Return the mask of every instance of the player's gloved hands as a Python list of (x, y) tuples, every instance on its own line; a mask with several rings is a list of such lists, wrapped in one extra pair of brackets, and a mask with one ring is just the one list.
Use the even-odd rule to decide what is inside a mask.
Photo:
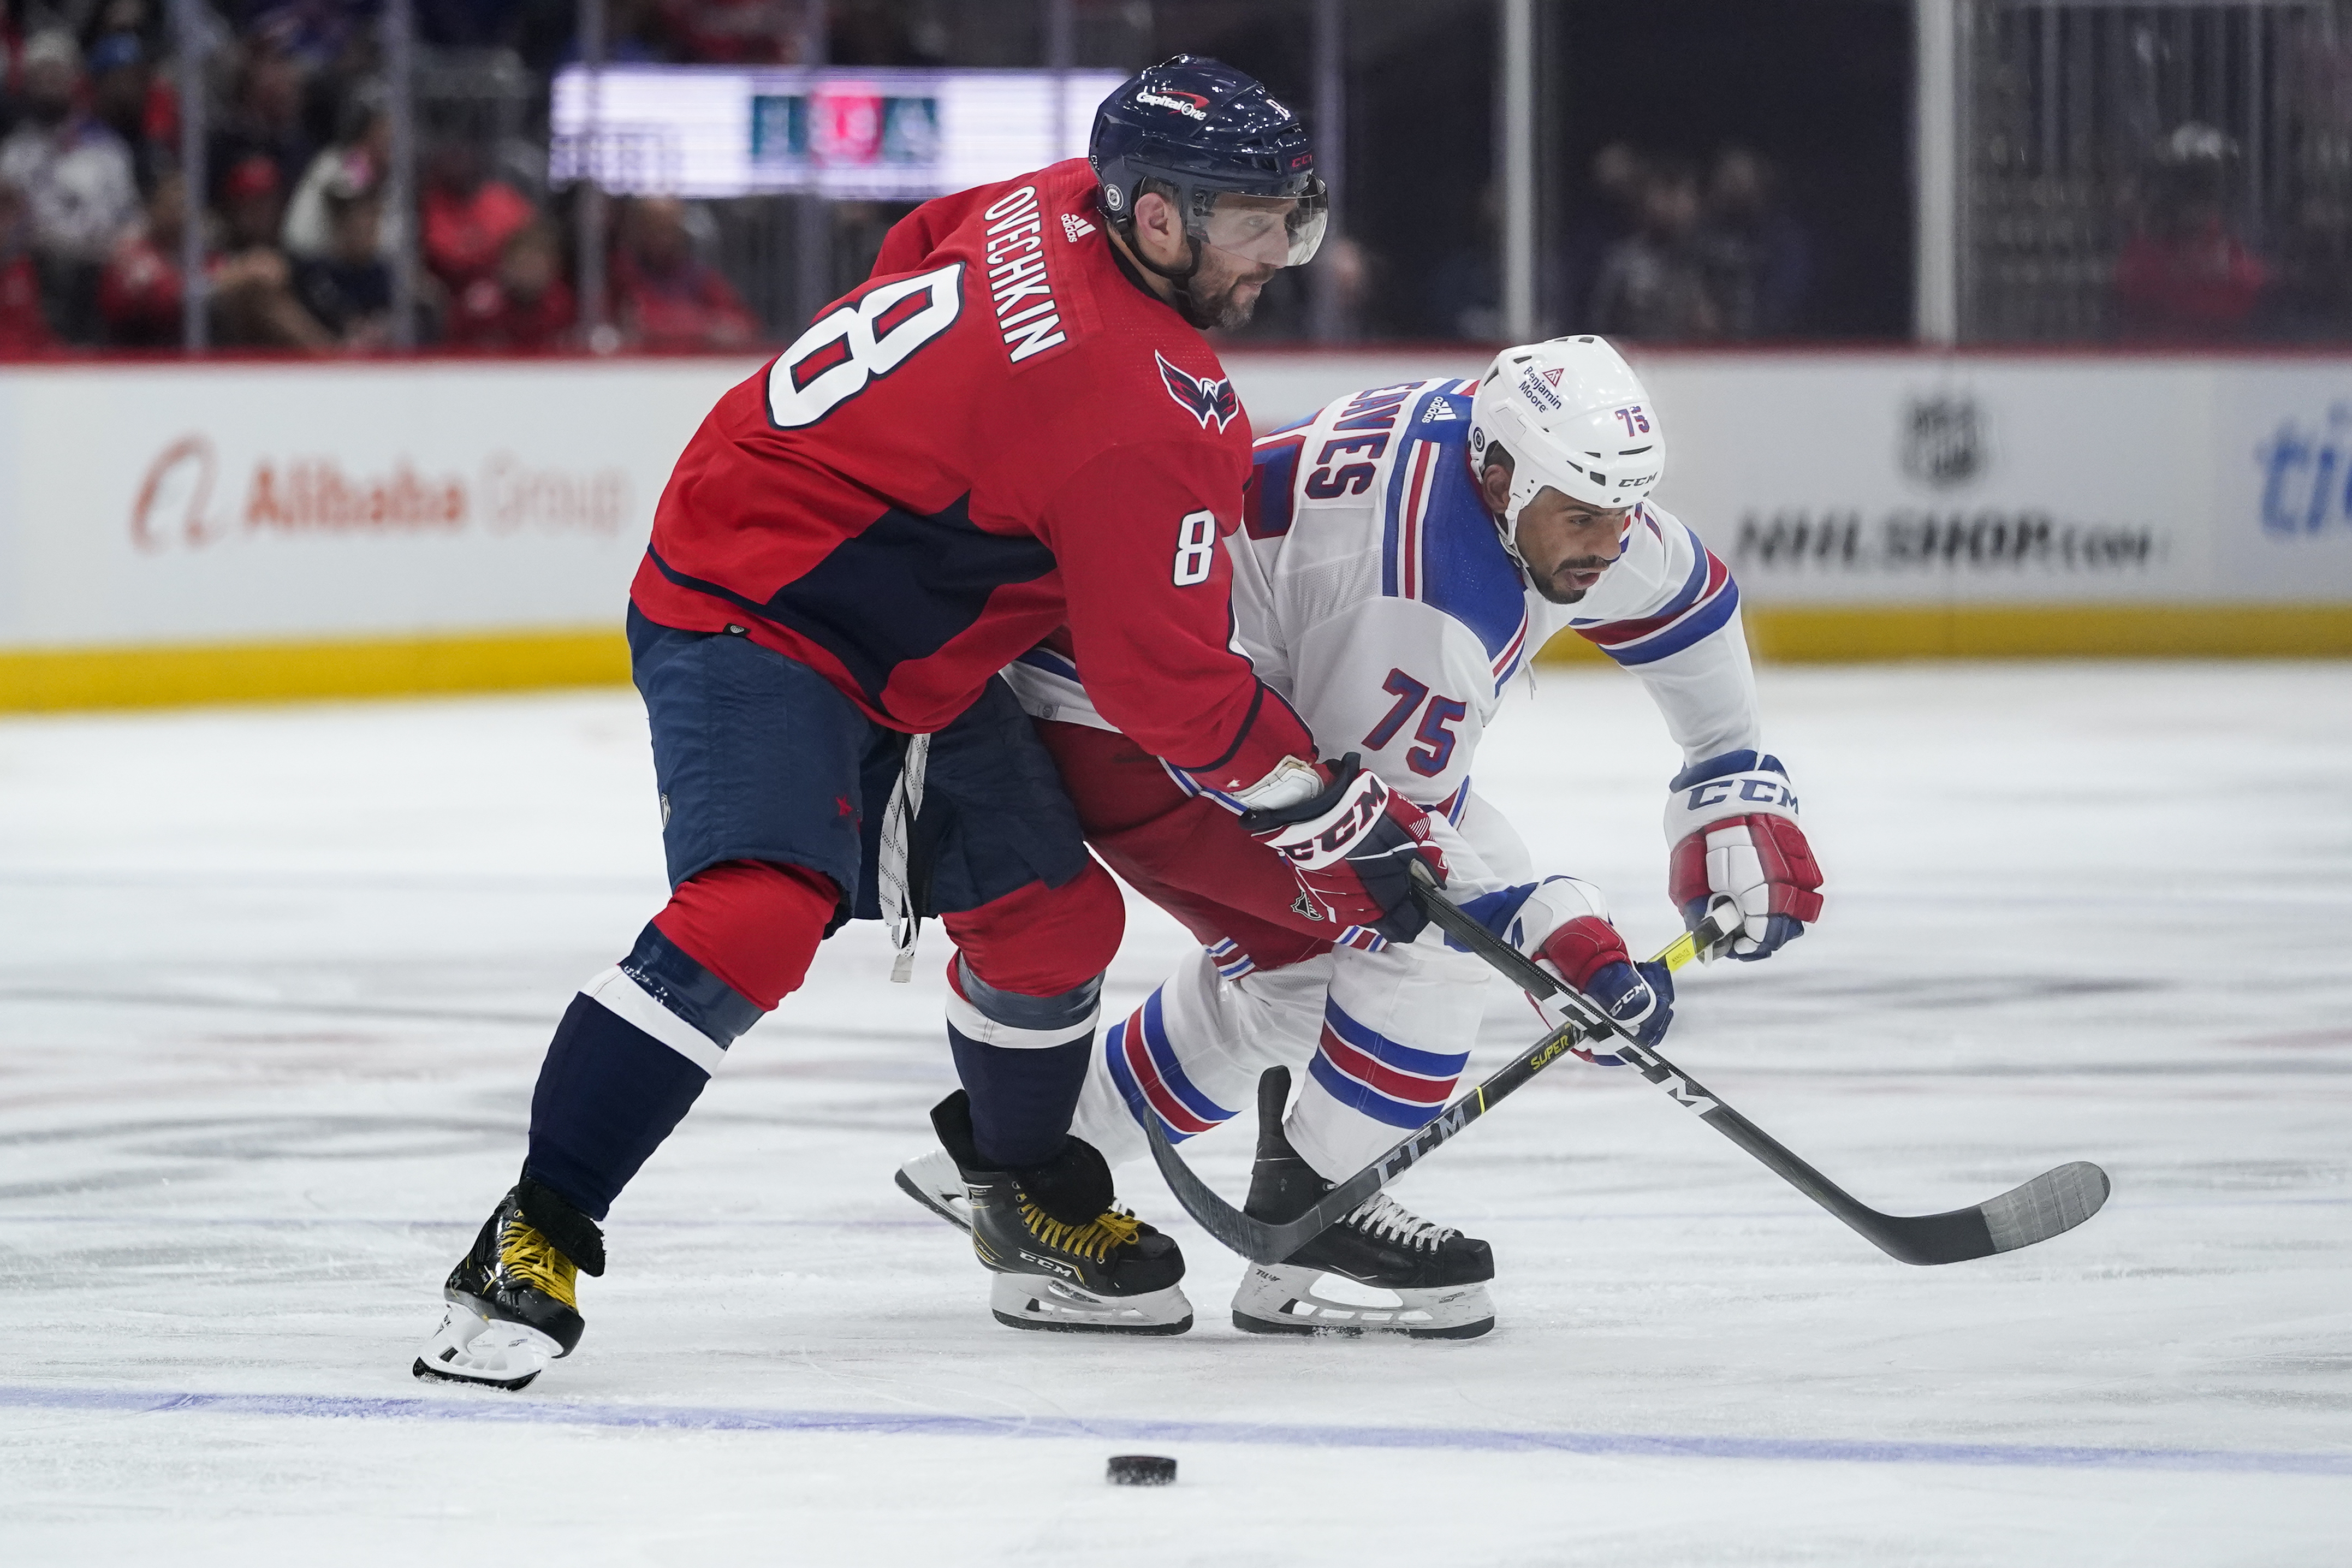
[(1691, 930), (1696, 928), (1717, 896), (1734, 900), (1741, 928), (1729, 945), (1734, 958), (1759, 961), (1803, 933), (1805, 925), (1820, 918), (1822, 876), (1798, 820), (1798, 801), (1778, 758), (1740, 750), (1704, 760), (1671, 781), (1664, 831), (1670, 847), (1669, 893)]
[[(1537, 963), (1597, 1005), (1643, 1046), (1655, 1046), (1663, 1039), (1673, 1018), (1674, 985), (1667, 966), (1656, 963), (1633, 963), (1616, 928), (1601, 913), (1579, 915), (1559, 924), (1538, 943), (1531, 953)], [(1549, 1026), (1557, 1028), (1573, 1016), (1555, 1002), (1545, 998), (1535, 1003)], [(1575, 1053), (1600, 1066), (1623, 1065), (1622, 1057), (1607, 1050), (1571, 1046)], [(1554, 904), (1559, 900), (1558, 886), (1570, 879), (1550, 879), (1539, 889)]]
[(1442, 852), (1431, 844), (1428, 815), (1362, 769), (1359, 754), (1350, 752), (1338, 763), (1321, 765), (1328, 782), (1318, 795), (1294, 805), (1248, 811), (1241, 818), (1244, 829), (1289, 860), (1313, 913), (1339, 927), (1361, 926), (1393, 941), (1410, 941), (1423, 931), (1427, 920), (1410, 897), (1412, 861), (1426, 862), (1442, 886), (1447, 873)]

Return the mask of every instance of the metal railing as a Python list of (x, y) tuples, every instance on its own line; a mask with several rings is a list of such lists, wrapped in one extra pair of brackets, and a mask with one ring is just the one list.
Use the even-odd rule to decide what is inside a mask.
[(2315, 280), (2296, 275), (2334, 204), (2352, 196), (2352, 61), (2342, 6), (2328, 0), (2193, 0), (2193, 4), (2104, 0), (1980, 0), (1960, 7), (1958, 292), (1960, 336), (1984, 342), (2101, 340), (2132, 332), (2134, 251), (2151, 267), (2168, 266), (2204, 237), (2218, 289), (2270, 298), (2233, 329), (2220, 304), (2207, 310), (2211, 334), (2290, 336), (2316, 328), (2352, 332), (2352, 320), (2332, 321), (2324, 287), (2294, 317), (2294, 293)]

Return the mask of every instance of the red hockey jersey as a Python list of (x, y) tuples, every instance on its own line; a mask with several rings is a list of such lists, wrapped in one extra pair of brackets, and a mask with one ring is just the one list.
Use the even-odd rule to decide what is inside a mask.
[(1123, 269), (1101, 227), (1089, 165), (1075, 161), (926, 204), (892, 229), (872, 278), (824, 314), (781, 357), (723, 396), (684, 452), (662, 497), (632, 600), (654, 622), (694, 631), (741, 626), (751, 637), (817, 669), (878, 722), (915, 733), (938, 730), (964, 710), (996, 670), (1065, 626), (1101, 712), (1139, 742), (1222, 790), (1247, 786), (1288, 755), (1314, 755), (1306, 728), (1231, 645), (1230, 565), (1218, 538), (1238, 525), (1252, 432), (1213, 349), (1178, 313)]

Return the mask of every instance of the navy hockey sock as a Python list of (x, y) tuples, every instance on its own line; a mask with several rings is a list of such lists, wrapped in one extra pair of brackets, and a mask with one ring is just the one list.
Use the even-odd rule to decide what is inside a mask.
[(1087, 1071), (1098, 1011), (1099, 975), (1057, 996), (1037, 997), (996, 989), (982, 980), (959, 957), (948, 1004), (948, 1033), (959, 1076), (969, 1094), (974, 1146), (982, 1158), (1000, 1169), (1042, 1166), (1062, 1151)]
[(761, 1013), (648, 923), (627, 958), (589, 984), (572, 1002), (551, 1043), (533, 1096), (525, 1178), (542, 1183), (595, 1220), (604, 1220), (614, 1198), (690, 1108), (734, 1041)]

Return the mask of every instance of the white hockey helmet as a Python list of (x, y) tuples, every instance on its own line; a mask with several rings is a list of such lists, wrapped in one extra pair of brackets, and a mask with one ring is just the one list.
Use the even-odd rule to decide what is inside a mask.
[(1484, 471), (1487, 447), (1498, 441), (1513, 459), (1513, 480), (1503, 521), (1505, 539), (1516, 551), (1518, 514), (1547, 486), (1587, 505), (1611, 510), (1633, 507), (1649, 495), (1663, 473), (1664, 446), (1658, 415), (1641, 382), (1616, 349), (1602, 338), (1588, 334), (1507, 348), (1495, 358), (1474, 394), (1469, 449), (1474, 470)]

